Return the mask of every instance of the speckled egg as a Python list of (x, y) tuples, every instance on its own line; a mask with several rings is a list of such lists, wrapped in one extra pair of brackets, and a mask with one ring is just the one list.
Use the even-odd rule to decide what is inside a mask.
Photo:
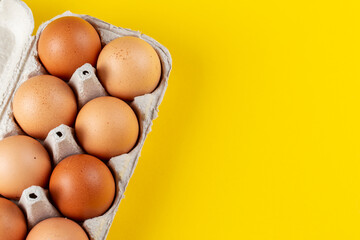
[(154, 48), (148, 42), (136, 37), (127, 36), (115, 39), (106, 45), (100, 53), (97, 63), (97, 72), (99, 79), (109, 94), (127, 101), (132, 101), (137, 96), (152, 92), (157, 86), (159, 82), (161, 74), (161, 62)]

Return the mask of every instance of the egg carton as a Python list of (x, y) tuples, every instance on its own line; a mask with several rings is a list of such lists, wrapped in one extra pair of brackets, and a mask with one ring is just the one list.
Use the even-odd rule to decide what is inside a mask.
[[(0, 139), (14, 135), (25, 134), (14, 120), (12, 108), (12, 100), (17, 89), (22, 83), (31, 77), (47, 73), (39, 60), (37, 50), (37, 42), (42, 31), (49, 23), (58, 18), (66, 16), (74, 16), (82, 18), (89, 22), (98, 32), (103, 46), (116, 38), (124, 36), (134, 36), (142, 39), (149, 43), (156, 51), (161, 61), (162, 69), (161, 79), (156, 89), (151, 93), (136, 97), (129, 104), (135, 112), (139, 121), (140, 131), (138, 141), (135, 147), (128, 153), (111, 158), (107, 164), (112, 171), (116, 184), (116, 195), (113, 203), (109, 210), (101, 216), (86, 220), (80, 223), (86, 231), (91, 240), (105, 240), (121, 200), (124, 196), (124, 192), (135, 168), (146, 137), (151, 130), (152, 122), (158, 115), (158, 108), (165, 93), (172, 64), (172, 60), (169, 51), (155, 40), (139, 32), (128, 29), (117, 27), (87, 15), (74, 14), (68, 11), (42, 24), (39, 28), (35, 37), (31, 35), (34, 28), (34, 21), (32, 13), (28, 6), (20, 0), (0, 0), (0, 135)], [(24, 190), (19, 201), (15, 201), (25, 212), (28, 223), (29, 230), (40, 221), (51, 217), (62, 216), (52, 204), (47, 190), (36, 185)], [(67, 156), (84, 152), (75, 139), (74, 130), (71, 126), (61, 125), (50, 131), (45, 141), (40, 141), (47, 149), (52, 159), (54, 166)], [(97, 78), (94, 68), (90, 64), (86, 64), (76, 70), (68, 83), (77, 96), (79, 109), (90, 100), (107, 94)]]

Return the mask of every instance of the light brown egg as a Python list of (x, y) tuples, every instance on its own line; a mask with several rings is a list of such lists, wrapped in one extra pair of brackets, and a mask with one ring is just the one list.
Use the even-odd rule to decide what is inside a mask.
[(23, 191), (30, 186), (35, 185), (43, 187), (47, 186), (51, 170), (51, 164), (49, 156), (44, 147), (36, 140), (30, 137), (21, 135), (8, 137), (0, 141), (0, 194), (8, 198), (15, 199), (19, 199)]
[(50, 75), (41, 75), (30, 78), (21, 85), (16, 92), (13, 101), (13, 108), (14, 116), (21, 128), (30, 136), (40, 139), (45, 139), (50, 130), (62, 124), (72, 126), (76, 117), (77, 107), (76, 97), (71, 89), (65, 82), (58, 78)]
[(84, 106), (80, 111), (75, 122), (75, 129), (77, 137), (82, 147), (90, 154), (98, 157), (103, 160), (108, 160), (114, 156), (129, 152), (134, 146), (137, 140), (139, 131), (139, 126), (137, 118), (134, 112), (128, 104), (118, 98), (106, 96), (107, 97), (100, 97), (92, 100), (86, 104)]
[(41, 33), (38, 43), (38, 53), (41, 61), (49, 73), (62, 79), (68, 81), (77, 68), (86, 63), (90, 63), (95, 67), (98, 55), (101, 50), (101, 44), (99, 35), (92, 25), (83, 19), (76, 17), (69, 16), (57, 19), (47, 25), (47, 26)]
[(101, 215), (106, 212), (111, 205), (115, 195), (115, 181), (108, 167), (100, 160), (92, 156), (84, 154), (79, 154), (77, 155), (73, 155), (62, 160), (55, 168), (50, 178), (49, 190), (52, 200), (63, 215), (77, 221), (81, 221)]
[(97, 73), (101, 82), (110, 95), (120, 98), (127, 101), (131, 101), (137, 96), (152, 92), (156, 87), (160, 79), (161, 71), (161, 65), (159, 57), (153, 47), (145, 41), (136, 37), (127, 36), (118, 38), (107, 44), (100, 53), (97, 64)]
[(5, 240), (24, 240), (26, 236), (27, 230), (27, 226), (25, 218), (22, 212), (16, 204), (4, 198), (0, 198), (0, 239)]
[(42, 221), (35, 226), (29, 233), (26, 240), (88, 240), (88, 236), (85, 232), (77, 223), (65, 218), (56, 217), (58, 218), (50, 218)]

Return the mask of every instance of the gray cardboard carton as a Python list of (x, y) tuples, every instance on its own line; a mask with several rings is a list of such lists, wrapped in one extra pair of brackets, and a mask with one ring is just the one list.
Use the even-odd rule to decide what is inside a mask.
[[(0, 0), (0, 139), (13, 135), (24, 134), (20, 128), (14, 120), (11, 106), (14, 93), (19, 86), (30, 77), (47, 73), (38, 59), (37, 44), (41, 32), (51, 21), (64, 16), (76, 16), (84, 19), (94, 26), (98, 32), (103, 46), (119, 36), (133, 36), (143, 39), (153, 46), (160, 58), (162, 66), (162, 75), (159, 85), (152, 93), (136, 97), (130, 104), (137, 115), (140, 126), (139, 138), (135, 147), (128, 153), (111, 158), (108, 164), (113, 173), (116, 183), (116, 196), (111, 207), (104, 215), (87, 220), (81, 223), (91, 240), (104, 240), (107, 235), (121, 200), (124, 196), (124, 192), (134, 170), (141, 152), (146, 137), (151, 130), (152, 122), (158, 115), (158, 108), (163, 98), (165, 93), (172, 64), (172, 60), (169, 51), (155, 40), (137, 31), (117, 27), (90, 16), (74, 14), (68, 11), (42, 24), (39, 28), (35, 36), (30, 36), (34, 28), (34, 19), (31, 11), (25, 3), (20, 0)], [(15, 202), (26, 212), (29, 229), (41, 220), (62, 215), (53, 206), (49, 198), (48, 191), (38, 186), (32, 186), (24, 191), (19, 202)], [(84, 152), (75, 140), (74, 130), (70, 127), (63, 124), (50, 131), (45, 141), (40, 141), (48, 150), (55, 165), (68, 156)], [(77, 95), (79, 108), (87, 102), (97, 97), (107, 95), (96, 76), (95, 70), (90, 64), (86, 64), (75, 71), (68, 84)]]

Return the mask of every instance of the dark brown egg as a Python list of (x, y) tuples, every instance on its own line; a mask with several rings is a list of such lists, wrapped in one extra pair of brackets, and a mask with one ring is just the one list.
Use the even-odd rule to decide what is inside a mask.
[(91, 63), (95, 68), (98, 55), (101, 50), (101, 45), (100, 38), (97, 32), (91, 24), (81, 18), (69, 16), (70, 17), (63, 17), (55, 20), (47, 25), (47, 26), (41, 33), (38, 43), (38, 53), (41, 61), (49, 73), (62, 79), (68, 81), (77, 68), (86, 63)]
[(101, 215), (107, 211), (112, 204), (115, 194), (115, 181), (108, 167), (100, 160), (92, 156), (84, 154), (77, 155), (73, 155), (62, 160), (55, 168), (50, 178), (49, 188), (51, 197), (57, 207), (63, 215), (77, 221), (81, 221)]

